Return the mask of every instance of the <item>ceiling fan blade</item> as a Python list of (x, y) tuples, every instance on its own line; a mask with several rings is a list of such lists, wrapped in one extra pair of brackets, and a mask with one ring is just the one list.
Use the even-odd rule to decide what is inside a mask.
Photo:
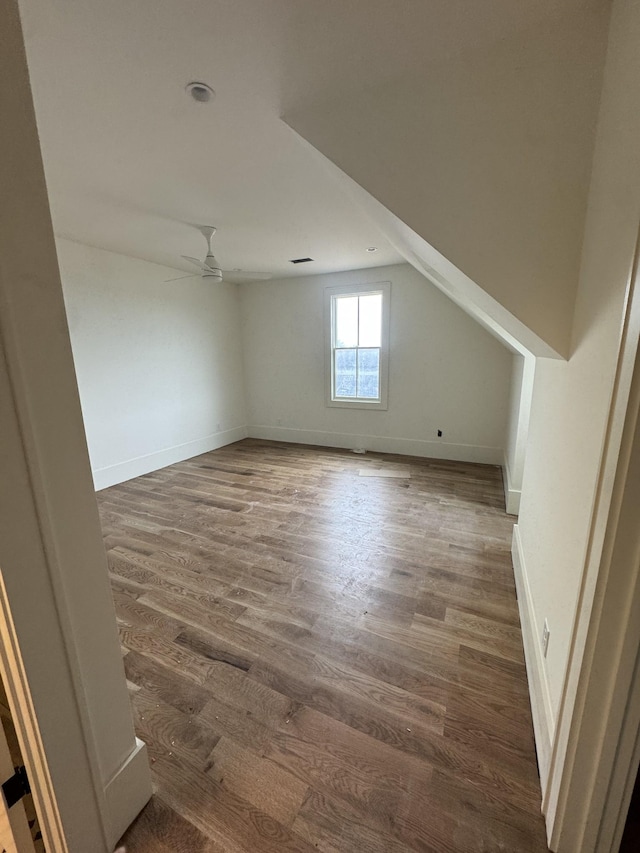
[(181, 255), (181, 257), (191, 263), (198, 267), (198, 269), (202, 270), (206, 270), (209, 268), (201, 261), (193, 257)]
[(240, 270), (222, 270), (223, 280), (230, 282), (234, 282), (238, 283), (242, 282), (267, 280), (272, 278), (272, 274), (264, 272), (255, 272)]
[(201, 276), (197, 274), (191, 274), (193, 275), (188, 275), (170, 279), (168, 280), (164, 280), (164, 283), (167, 283), (186, 279), (191, 278), (200, 278)]

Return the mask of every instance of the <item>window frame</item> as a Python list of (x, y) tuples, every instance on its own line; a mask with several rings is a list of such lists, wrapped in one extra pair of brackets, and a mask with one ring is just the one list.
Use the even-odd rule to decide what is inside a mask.
[[(325, 334), (325, 401), (327, 407), (376, 410), (388, 410), (389, 344), (391, 282), (386, 281), (377, 283), (337, 286), (325, 288), (325, 314), (324, 318)], [(342, 297), (374, 295), (382, 294), (382, 311), (380, 353), (380, 378), (379, 397), (373, 401), (363, 398), (336, 398), (334, 394), (335, 372), (335, 299)], [(371, 347), (358, 347), (355, 349), (371, 349)]]

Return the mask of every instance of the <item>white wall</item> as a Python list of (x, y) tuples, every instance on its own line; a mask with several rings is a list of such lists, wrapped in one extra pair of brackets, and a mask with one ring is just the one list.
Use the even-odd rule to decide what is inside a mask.
[[(476, 54), (454, 55), (418, 78), (404, 77), (382, 86), (339, 96), (330, 101), (302, 103), (284, 117), (287, 123), (454, 265), (561, 355), (568, 356), (571, 321), (577, 280), (607, 28), (608, 3), (591, 3), (534, 31), (522, 31), (489, 48), (480, 43)], [(478, 292), (467, 287), (470, 302)]]
[(64, 240), (58, 240), (58, 254), (80, 395), (95, 483), (99, 489), (243, 438), (246, 420), (237, 285), (222, 284), (212, 286), (197, 278), (165, 283), (181, 274), (175, 270)]
[[(640, 202), (640, 113), (637, 108), (637, 89), (640, 78), (640, 7), (631, 0), (620, 0), (614, 8), (597, 137), (580, 276), (573, 327), (572, 355), (568, 363), (541, 359), (537, 365), (519, 522), (515, 542), (515, 563), (522, 576), (531, 631), (529, 639), (535, 704), (540, 716), (537, 734), (543, 754), (543, 784), (546, 759), (544, 741), (553, 739), (561, 699), (576, 609), (585, 566), (591, 520), (618, 355), (624, 305), (638, 234)], [(549, 621), (551, 634), (546, 661), (540, 654), (540, 637), (545, 616)]]
[(508, 513), (517, 515), (519, 510), (528, 436), (536, 359), (532, 356), (524, 356), (514, 353), (510, 389), (508, 418), (503, 471), (505, 482), (506, 509)]
[[(248, 428), (250, 436), (300, 442), (502, 464), (512, 354), (409, 265), (381, 268), (242, 285), (242, 312), (248, 408)], [(324, 287), (390, 281), (391, 291), (389, 406), (387, 412), (326, 407), (323, 315)], [(438, 440), (437, 429), (444, 431)]]
[(509, 470), (513, 469), (512, 476), (515, 476), (518, 459), (518, 452), (517, 440), (523, 377), (525, 361), (524, 357), (518, 354), (514, 354), (510, 390), (508, 423), (505, 450), (505, 455)]

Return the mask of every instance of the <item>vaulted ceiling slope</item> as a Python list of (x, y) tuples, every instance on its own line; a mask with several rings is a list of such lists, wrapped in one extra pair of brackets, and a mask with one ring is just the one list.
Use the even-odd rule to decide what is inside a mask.
[[(325, 167), (287, 126), (281, 116), (413, 230), (557, 350), (565, 352), (567, 317), (571, 310), (602, 54), (605, 0), (335, 0), (162, 0), (20, 0), (34, 98), (56, 233), (78, 241), (187, 270), (180, 255), (201, 256), (205, 244), (190, 222), (217, 225), (214, 248), (222, 267), (266, 271), (278, 276), (301, 274), (288, 260), (306, 255), (316, 259), (303, 270), (308, 274), (393, 263), (403, 259), (383, 224), (360, 207), (346, 185), (328, 179)], [(216, 89), (214, 102), (195, 105), (184, 93), (185, 84), (200, 79)]]
[[(457, 301), (487, 302), (477, 285), (494, 300), (494, 311), (537, 355), (570, 354), (570, 333), (603, 68), (609, 4), (592, 4), (497, 41), (489, 47), (448, 57), (417, 74), (344, 96), (299, 105), (284, 116), (287, 123), (371, 195), (366, 207), (388, 233), (397, 230), (395, 244), (429, 275), (429, 268)], [(537, 344), (523, 326), (535, 332)]]

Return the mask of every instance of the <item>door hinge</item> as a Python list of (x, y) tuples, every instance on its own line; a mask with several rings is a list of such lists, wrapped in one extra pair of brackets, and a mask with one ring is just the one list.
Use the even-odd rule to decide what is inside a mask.
[(2, 792), (8, 809), (10, 808), (22, 798), (31, 792), (30, 786), (25, 766), (15, 767), (15, 774), (2, 784)]

